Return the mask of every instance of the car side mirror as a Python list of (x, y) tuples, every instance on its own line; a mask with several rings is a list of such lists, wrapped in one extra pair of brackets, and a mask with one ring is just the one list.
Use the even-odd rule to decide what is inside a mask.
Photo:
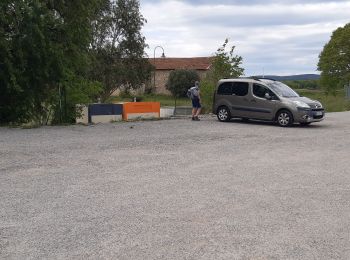
[(268, 100), (272, 100), (272, 97), (268, 94), (270, 93), (265, 93), (265, 98)]

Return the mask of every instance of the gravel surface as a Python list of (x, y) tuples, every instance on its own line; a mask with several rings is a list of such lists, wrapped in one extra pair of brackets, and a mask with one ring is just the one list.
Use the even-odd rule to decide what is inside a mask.
[(0, 259), (225, 259), (350, 259), (350, 112), (328, 114), (325, 121), (304, 127), (283, 128), (267, 123), (233, 121), (229, 123), (221, 123), (208, 115), (197, 122), (186, 119), (121, 123), (88, 126), (44, 127), (36, 129), (18, 129), (0, 128)]

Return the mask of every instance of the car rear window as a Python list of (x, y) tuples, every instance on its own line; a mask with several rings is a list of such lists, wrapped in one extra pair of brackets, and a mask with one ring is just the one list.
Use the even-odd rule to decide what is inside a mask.
[(225, 82), (221, 84), (218, 88), (217, 94), (222, 95), (232, 95), (233, 93), (232, 83), (230, 82)]
[(223, 82), (218, 88), (217, 94), (220, 95), (232, 95), (243, 96), (247, 95), (249, 86), (249, 83), (245, 82)]
[(234, 95), (235, 93), (238, 96), (244, 96), (248, 94), (249, 83), (245, 82), (233, 82)]

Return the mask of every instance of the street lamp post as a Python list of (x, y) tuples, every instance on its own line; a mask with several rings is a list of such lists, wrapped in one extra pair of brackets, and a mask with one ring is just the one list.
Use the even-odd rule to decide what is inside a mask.
[[(161, 58), (165, 58), (164, 49), (162, 46), (159, 45), (155, 47), (154, 50), (154, 65), (156, 68), (155, 57), (155, 53), (157, 48), (161, 48), (163, 52)], [(155, 91), (156, 86), (155, 79), (156, 69), (155, 67), (154, 76), (154, 83), (153, 85)]]

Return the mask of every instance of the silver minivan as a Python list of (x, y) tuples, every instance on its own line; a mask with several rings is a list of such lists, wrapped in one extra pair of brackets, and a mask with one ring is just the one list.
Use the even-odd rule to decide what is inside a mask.
[(214, 94), (213, 107), (213, 113), (216, 114), (219, 121), (228, 121), (232, 118), (253, 119), (272, 121), (276, 122), (283, 127), (290, 126), (294, 123), (299, 123), (302, 125), (307, 125), (313, 122), (318, 122), (323, 120), (325, 116), (325, 111), (322, 105), (319, 101), (300, 96), (293, 90), (284, 83), (270, 79), (262, 78), (237, 78), (235, 79), (225, 79), (219, 80)]

